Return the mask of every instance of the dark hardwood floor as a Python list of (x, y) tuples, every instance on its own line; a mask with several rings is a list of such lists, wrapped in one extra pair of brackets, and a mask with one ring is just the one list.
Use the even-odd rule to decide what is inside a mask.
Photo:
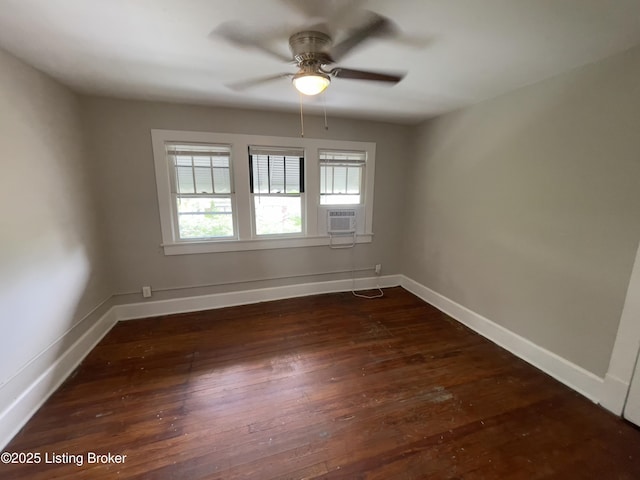
[[(640, 431), (434, 309), (400, 288), (391, 288), (382, 299), (364, 300), (346, 292), (120, 323), (107, 335), (59, 390), (45, 404), (4, 451), (40, 453), (41, 464), (0, 465), (0, 478), (7, 479), (281, 479), (640, 479)], [(126, 456), (123, 463), (88, 463), (89, 452)], [(83, 463), (45, 463), (46, 459), (70, 462), (79, 458)]]

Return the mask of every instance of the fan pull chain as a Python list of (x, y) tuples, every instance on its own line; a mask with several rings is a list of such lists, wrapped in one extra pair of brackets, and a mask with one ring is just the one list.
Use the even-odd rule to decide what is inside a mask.
[(302, 93), (299, 93), (300, 105), (300, 110), (301, 130), (301, 137), (304, 137), (304, 129), (303, 110), (303, 98)]

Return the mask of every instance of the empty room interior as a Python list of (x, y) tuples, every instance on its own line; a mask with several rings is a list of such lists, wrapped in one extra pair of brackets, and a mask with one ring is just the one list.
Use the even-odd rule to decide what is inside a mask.
[(0, 0), (0, 136), (2, 140), (0, 287), (0, 477), (4, 479), (422, 479), (640, 478), (640, 1), (634, 0), (503, 1), (333, 0), (192, 1)]

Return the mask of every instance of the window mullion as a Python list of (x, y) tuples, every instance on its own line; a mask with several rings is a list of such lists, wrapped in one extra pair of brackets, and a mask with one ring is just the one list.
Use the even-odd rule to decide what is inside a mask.
[(197, 187), (196, 183), (195, 170), (194, 158), (195, 157), (191, 156), (191, 164), (192, 176), (193, 180), (194, 192), (197, 192)]
[(344, 185), (343, 187), (345, 195), (347, 193), (348, 179), (349, 168), (347, 165), (345, 168), (345, 172)]
[(216, 189), (214, 176), (213, 159), (212, 157), (209, 158), (210, 166), (210, 175), (212, 184), (212, 191), (215, 195), (216, 192)]

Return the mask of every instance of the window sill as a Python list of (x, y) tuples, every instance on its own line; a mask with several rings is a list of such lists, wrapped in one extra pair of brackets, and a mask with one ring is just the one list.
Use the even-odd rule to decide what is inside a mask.
[[(164, 254), (169, 255), (194, 254), (226, 252), (260, 250), (334, 245), (340, 247), (350, 246), (353, 242), (353, 235), (341, 235), (332, 237), (327, 236), (267, 239), (237, 240), (229, 240), (163, 244)], [(356, 243), (371, 243), (373, 239), (373, 233), (359, 234), (356, 237)]]

